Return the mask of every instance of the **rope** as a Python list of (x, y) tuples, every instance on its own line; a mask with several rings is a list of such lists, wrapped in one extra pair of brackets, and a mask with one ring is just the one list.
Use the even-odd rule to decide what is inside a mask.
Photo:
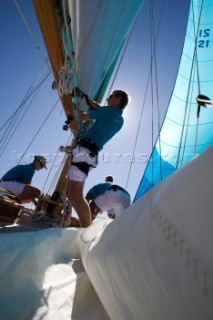
[[(72, 54), (69, 53), (69, 51), (66, 46), (64, 36), (63, 38), (63, 43), (66, 54), (65, 65), (59, 71), (59, 82), (58, 91), (61, 98), (64, 95), (71, 94), (72, 90), (75, 85), (74, 76), (75, 76), (74, 71), (74, 69), (68, 69), (69, 61), (74, 65), (74, 60)], [(28, 23), (23, 13), (18, 5), (16, 0), (13, 0), (16, 7), (33, 41), (46, 64), (51, 71), (52, 73), (52, 71), (48, 63), (46, 58), (45, 58), (41, 49), (31, 29), (30, 28)], [(65, 2), (64, 0), (63, 0), (63, 4), (62, 6), (65, 24), (66, 26), (67, 38), (68, 40), (68, 26), (66, 17)], [(75, 119), (77, 124), (79, 119)]]
[[(152, 44), (155, 40), (153, 40), (154, 38), (154, 28), (153, 9), (153, 0), (151, 0), (150, 3), (150, 48), (151, 54), (150, 52), (151, 59), (151, 63), (150, 67), (151, 69), (150, 80), (151, 86), (150, 84), (151, 90), (151, 106), (152, 120), (151, 125), (152, 129), (151, 132), (152, 150), (154, 149), (154, 124), (153, 120), (154, 116), (154, 112), (153, 107), (154, 109), (153, 102), (153, 78), (152, 73), (154, 72), (153, 67), (153, 59), (155, 55), (155, 51), (153, 51)], [(153, 186), (154, 176), (154, 163), (152, 160), (152, 184)], [(153, 156), (152, 154), (151, 158)]]
[[(134, 23), (128, 36), (123, 47), (123, 49), (121, 57), (119, 62), (117, 66), (116, 65), (116, 70), (115, 70), (113, 79), (107, 93), (107, 97), (111, 91), (117, 76), (119, 70), (124, 57), (124, 55), (126, 51), (129, 41), (135, 26), (136, 22), (138, 18), (138, 16)], [(106, 100), (105, 101), (106, 103)]]
[[(28, 89), (20, 105), (19, 106), (6, 122), (4, 123), (0, 129), (1, 132), (2, 130), (6, 125), (14, 116), (26, 101), (28, 100), (29, 96), (31, 96), (36, 89), (31, 93), (30, 93), (28, 97), (28, 94), (33, 87), (33, 85), (41, 73), (44, 67), (44, 66), (43, 64), (41, 68), (35, 77), (32, 83)], [(49, 72), (48, 76), (50, 74)]]
[(57, 86), (58, 93), (60, 97), (67, 95), (72, 95), (72, 99), (75, 99), (75, 103), (73, 103), (74, 115), (74, 119), (77, 126), (77, 131), (75, 136), (81, 136), (82, 125), (79, 120), (77, 116), (79, 110), (79, 106), (81, 99), (77, 96), (75, 88), (77, 87), (77, 77), (75, 55), (72, 48), (68, 47), (66, 40), (70, 39), (70, 43), (72, 44), (71, 38), (70, 34), (71, 34), (69, 26), (67, 22), (67, 9), (65, 1), (63, 0), (61, 4), (62, 8), (63, 17), (64, 23), (64, 31), (62, 31), (62, 38), (63, 48), (65, 53), (65, 57), (64, 66), (61, 67), (59, 71), (59, 80)]
[[(75, 67), (74, 53), (73, 52), (68, 46), (66, 41), (67, 39), (67, 42), (70, 37), (70, 30), (69, 26), (67, 22), (67, 10), (66, 5), (64, 0), (63, 0), (61, 5), (62, 7), (63, 16), (64, 24), (64, 32), (62, 32), (62, 36), (63, 46), (65, 53), (65, 59), (64, 66), (60, 68), (59, 73), (58, 92), (61, 97), (65, 95), (72, 94), (73, 89), (76, 85), (75, 76), (76, 72)], [(66, 35), (66, 39), (65, 41), (65, 37)]]
[[(65, 159), (65, 156), (59, 167), (57, 170), (57, 171), (52, 179), (52, 181), (48, 189), (47, 193), (50, 194), (53, 192), (53, 189), (56, 184), (58, 180), (58, 176), (59, 176), (63, 168), (63, 164)], [(50, 171), (50, 173), (55, 163), (56, 159), (56, 156), (51, 167)]]
[[(187, 109), (189, 101), (189, 96), (191, 87), (189, 86), (192, 85), (192, 81), (191, 83), (192, 78), (192, 74), (194, 70), (193, 65), (193, 63), (192, 63), (190, 72), (190, 76), (189, 78), (190, 80), (187, 92), (186, 102), (185, 105), (185, 109), (183, 123), (181, 131), (180, 139), (179, 143), (179, 147), (177, 156), (176, 169), (178, 168), (178, 164), (180, 160), (181, 144), (182, 146), (183, 136), (184, 130), (186, 122)], [(192, 61), (194, 61), (194, 56), (193, 59)]]
[[(195, 17), (193, 3), (192, 4), (193, 21), (195, 44), (194, 51), (191, 68), (189, 80), (189, 86), (188, 86), (186, 102), (185, 108), (184, 119), (182, 127), (179, 145), (180, 146), (179, 148), (177, 156), (176, 169), (178, 168), (178, 163), (180, 162), (180, 158), (181, 148), (185, 148), (186, 138), (185, 136), (185, 141), (184, 146), (182, 142), (183, 141), (183, 137), (186, 121), (187, 109), (189, 102), (189, 96), (191, 89), (192, 85), (192, 81), (195, 77), (195, 74), (192, 73), (198, 72), (197, 73), (198, 91), (200, 95), (200, 82), (199, 71), (197, 53), (197, 40), (199, 32), (201, 15), (203, 5), (203, 1), (200, 9), (198, 25), (197, 26), (197, 32), (195, 29)], [(197, 117), (196, 130), (195, 136), (194, 151), (194, 156), (196, 155), (196, 151), (198, 132), (199, 120)], [(183, 163), (183, 159), (184, 153), (182, 153), (182, 158), (181, 163)], [(187, 132), (186, 135), (187, 137)]]
[[(195, 26), (195, 22), (194, 11), (193, 2), (192, 4), (193, 10), (192, 8), (193, 16), (193, 24), (194, 28), (195, 46), (195, 65), (197, 73), (198, 92), (198, 95), (200, 95), (200, 80), (199, 69), (198, 60), (197, 45), (197, 41), (199, 32), (201, 16), (203, 5), (203, 0), (202, 1), (202, 2), (200, 10), (199, 19), (197, 28), (197, 32), (196, 33)], [(196, 132), (195, 137), (194, 152), (194, 156), (196, 156), (197, 150), (196, 151), (197, 145), (198, 134), (199, 120), (199, 115), (197, 115)], [(198, 107), (199, 109), (199, 106)]]
[(58, 150), (55, 156), (54, 160), (50, 169), (44, 183), (42, 190), (42, 195), (44, 192), (44, 190), (46, 186), (48, 180), (51, 172), (56, 160), (57, 156), (59, 152), (59, 147)]
[[(157, 58), (155, 44), (157, 41), (155, 40), (155, 36), (154, 32), (153, 32), (154, 42), (154, 55), (155, 73), (156, 93), (157, 109), (157, 121), (159, 136), (158, 135), (159, 143), (159, 154), (162, 155), (161, 149), (162, 151), (161, 144), (161, 134), (160, 129), (161, 131), (160, 116), (160, 103), (159, 99), (158, 82), (158, 73), (157, 62)], [(162, 181), (162, 158), (160, 155), (160, 177)], [(165, 2), (163, 2), (160, 14), (160, 19), (158, 20), (161, 20), (162, 15), (164, 7)], [(153, 18), (153, 31), (154, 31), (154, 16)], [(159, 29), (159, 26), (158, 27)]]
[(197, 30), (195, 30), (195, 18), (193, 2), (192, 3), (193, 22), (195, 43), (195, 65), (197, 73), (198, 91), (198, 96), (200, 93), (200, 80), (199, 69), (198, 58), (197, 45), (199, 32), (201, 16), (203, 5), (203, 0), (202, 1), (202, 2), (200, 10), (198, 23), (197, 28)]
[(22, 155), (18, 163), (18, 165), (26, 154), (30, 147), (34, 141), (38, 134), (41, 130), (51, 114), (53, 112), (57, 105), (59, 101), (59, 99), (58, 99), (51, 110), (50, 111), (41, 125), (34, 136), (30, 143), (23, 154)]
[(65, 60), (65, 64), (64, 66), (60, 68), (59, 73), (58, 91), (60, 97), (62, 97), (65, 95), (71, 94), (75, 86), (74, 83), (75, 75), (73, 69), (69, 69)]
[[(53, 188), (57, 182), (59, 176), (62, 170), (63, 166), (63, 165), (65, 162), (65, 158), (64, 158), (61, 163), (51, 182), (47, 192), (50, 195), (53, 189)], [(59, 153), (61, 151), (59, 146), (59, 148), (56, 154), (52, 165), (50, 169), (47, 177), (45, 181), (42, 189), (42, 193), (44, 193), (44, 190), (47, 184), (49, 177), (51, 173), (56, 160)], [(69, 138), (68, 139), (67, 144), (68, 146), (71, 142), (71, 139), (73, 135), (72, 132)]]
[(28, 106), (26, 111), (25, 112), (19, 120), (19, 121), (15, 127), (14, 129), (14, 126), (22, 112), (26, 104), (30, 97), (37, 92), (38, 94), (38, 90), (50, 74), (50, 72), (47, 74), (35, 88), (33, 88), (33, 85), (37, 79), (40, 74), (43, 67), (42, 67), (38, 74), (36, 76), (33, 82), (33, 83), (27, 91), (21, 103), (17, 109), (13, 114), (6, 122), (2, 127), (0, 130), (1, 131), (6, 125), (9, 122), (8, 126), (5, 131), (0, 141), (2, 144), (0, 148), (1, 152), (0, 157), (1, 157), (8, 146), (8, 144), (11, 140), (20, 124), (30, 107), (35, 97), (35, 94)]
[[(159, 20), (155, 40), (153, 52), (151, 56), (151, 60), (150, 65), (148, 76), (146, 84), (145, 91), (144, 99), (143, 99), (141, 111), (136, 133), (135, 142), (133, 148), (133, 154), (135, 154), (135, 152), (139, 136), (139, 133), (141, 125), (142, 118), (145, 106), (147, 96), (148, 92), (148, 88), (150, 80), (152, 69), (152, 61), (155, 54), (157, 41), (160, 28), (161, 20), (164, 7), (165, 0), (164, 0), (162, 5)], [(131, 162), (130, 165), (127, 178), (126, 187), (125, 186), (126, 190), (128, 187), (130, 175), (132, 168), (132, 163), (134, 162)], [(149, 158), (150, 161), (150, 159), (152, 155), (152, 153)]]
[(14, 3), (24, 23), (31, 37), (31, 38), (39, 52), (48, 68), (51, 72), (52, 72), (52, 71), (48, 63), (48, 60), (45, 58), (43, 53), (33, 33), (29, 26), (29, 25), (25, 17), (24, 16), (24, 15), (19, 6), (20, 5), (18, 5), (16, 0), (13, 0)]
[[(186, 126), (186, 131), (184, 144), (183, 149), (181, 162), (181, 166), (183, 164), (185, 151), (186, 147), (186, 144), (188, 132), (189, 126)], [(186, 102), (186, 106), (188, 105), (188, 101), (192, 101), (192, 95), (193, 93), (191, 89), (191, 96), (189, 100), (188, 98), (188, 94), (187, 97)], [(187, 111), (186, 109), (186, 113), (188, 111), (187, 123), (189, 123), (190, 115), (190, 109), (189, 107)], [(176, 165), (177, 167), (178, 163), (178, 161)], [(193, 77), (194, 79), (194, 74)], [(190, 91), (189, 89), (188, 92)]]

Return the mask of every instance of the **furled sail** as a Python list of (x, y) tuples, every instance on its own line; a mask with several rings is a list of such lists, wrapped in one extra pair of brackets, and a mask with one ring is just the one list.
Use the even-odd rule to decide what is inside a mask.
[[(97, 1), (99, 0), (85, 1), (84, 0), (76, 1), (69, 0), (63, 2), (61, 6), (57, 6), (53, 1), (49, 0), (44, 3), (42, 0), (34, 1), (34, 5), (45, 43), (57, 83), (61, 81), (58, 73), (62, 67), (67, 68), (67, 72), (73, 75), (70, 79), (73, 86), (77, 86), (86, 94), (91, 98), (101, 101), (106, 89), (122, 48), (134, 22), (143, 4), (144, 0), (129, 1), (117, 0), (118, 1), (109, 0)], [(52, 24), (57, 28), (56, 37), (57, 41), (51, 41), (53, 34), (53, 28), (48, 28), (46, 16), (50, 16), (54, 23)], [(56, 60), (60, 53), (62, 56), (58, 63)], [(66, 107), (64, 111), (69, 111)], [(63, 64), (61, 60), (65, 60)]]
[(75, 68), (79, 87), (91, 97), (97, 96), (98, 91), (102, 86), (104, 82), (105, 89), (107, 84), (106, 78), (110, 69), (114, 64), (123, 45), (126, 37), (143, 3), (143, 0), (129, 1), (118, 0), (116, 1), (111, 0), (95, 1), (75, 1), (69, 0), (68, 3), (71, 22), (72, 38), (76, 64)]
[[(212, 0), (191, 0), (188, 21), (186, 36), (176, 82), (165, 119), (143, 177), (136, 193), (135, 200), (139, 198), (146, 192), (165, 178), (176, 169), (182, 166), (206, 149), (213, 141), (213, 109), (202, 106), (202, 101), (198, 107), (197, 97), (204, 94), (204, 98), (213, 98), (213, 92), (212, 88), (213, 80), (213, 4)], [(206, 107), (210, 106), (207, 102)]]

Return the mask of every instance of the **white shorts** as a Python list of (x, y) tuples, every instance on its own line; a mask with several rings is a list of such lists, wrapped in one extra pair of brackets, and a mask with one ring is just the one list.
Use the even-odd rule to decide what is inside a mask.
[[(79, 163), (85, 163), (89, 165), (90, 166), (89, 171), (93, 168), (97, 166), (97, 161), (98, 157), (97, 155), (93, 156), (91, 156), (91, 152), (89, 149), (77, 145), (72, 151), (72, 162)], [(68, 173), (68, 178), (71, 180), (83, 182), (86, 180), (87, 176), (87, 174), (82, 171), (76, 166), (71, 164), (71, 166)]]
[(97, 197), (94, 201), (96, 205), (100, 208), (102, 212), (107, 211), (111, 211), (113, 208), (113, 213), (117, 216), (125, 209), (130, 206), (131, 201), (130, 196), (125, 192), (121, 190), (117, 189), (116, 191), (110, 190), (108, 190), (101, 195)]
[(16, 195), (20, 195), (22, 192), (25, 186), (25, 184), (19, 182), (11, 181), (1, 181), (0, 183), (0, 187), (6, 190), (11, 192)]

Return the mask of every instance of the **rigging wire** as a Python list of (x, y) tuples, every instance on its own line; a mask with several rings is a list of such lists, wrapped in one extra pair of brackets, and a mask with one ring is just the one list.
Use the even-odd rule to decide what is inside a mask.
[(197, 27), (197, 31), (195, 26), (196, 24), (195, 20), (194, 5), (192, 1), (192, 5), (193, 21), (194, 38), (195, 40), (195, 50), (194, 48), (195, 54), (195, 65), (197, 73), (198, 92), (198, 95), (200, 95), (200, 75), (199, 71), (198, 54), (197, 47), (199, 32), (201, 16), (203, 7), (203, 1), (205, 0), (202, 0), (201, 8), (200, 9), (198, 22)]
[(52, 72), (51, 68), (48, 62), (48, 59), (46, 58), (45, 57), (32, 31), (25, 17), (16, 0), (13, 0), (14, 3), (24, 23), (31, 37), (31, 38), (39, 52), (48, 68), (51, 72)]
[[(16, 115), (19, 110), (20, 109), (21, 109), (23, 105), (27, 100), (34, 92), (36, 89), (30, 93), (30, 92), (33, 88), (34, 83), (36, 82), (38, 77), (39, 77), (42, 72), (42, 71), (44, 68), (44, 64), (43, 64), (38, 72), (35, 77), (32, 83), (25, 94), (24, 98), (22, 100), (21, 104), (19, 106), (10, 117), (2, 126), (0, 129), (1, 132), (2, 130), (12, 118)], [(50, 74), (49, 72), (48, 76)]]
[[(46, 186), (48, 180), (54, 166), (58, 155), (60, 151), (60, 148), (58, 148), (58, 150), (54, 158), (53, 162), (51, 166), (48, 174), (46, 178), (42, 189), (42, 193), (44, 193), (44, 190)], [(58, 174), (61, 170), (61, 166), (60, 164), (59, 170), (58, 168), (56, 175), (55, 173), (55, 178), (53, 178), (52, 187), (52, 188), (50, 186), (49, 191), (46, 192), (49, 194), (51, 193), (51, 188), (52, 190), (53, 189), (53, 185), (54, 185), (56, 180), (56, 176), (58, 176)], [(62, 162), (63, 164), (63, 161)]]
[(18, 165), (26, 154), (30, 147), (34, 141), (38, 134), (41, 130), (46, 122), (50, 116), (52, 112), (53, 112), (57, 105), (60, 100), (59, 97), (53, 107), (48, 114), (39, 128), (33, 138), (28, 146), (25, 151), (20, 158), (19, 163), (18, 161)]
[[(190, 90), (189, 88), (187, 97), (186, 102), (186, 109), (187, 109), (186, 112), (188, 111), (187, 123), (189, 123), (190, 117), (190, 107), (187, 108), (187, 106), (189, 101), (192, 101), (193, 90)], [(189, 126), (186, 126), (186, 132), (184, 142), (183, 150), (182, 154), (181, 165), (183, 165), (184, 157), (186, 146), (187, 137), (189, 128)], [(190, 92), (191, 92), (191, 96), (190, 99), (188, 99), (189, 93)], [(178, 163), (180, 162), (177, 162), (176, 167), (178, 167)], [(194, 75), (195, 77), (194, 73), (192, 78), (194, 79)], [(195, 74), (195, 69), (194, 72)], [(192, 84), (191, 85), (192, 87)]]
[[(154, 116), (154, 99), (153, 94), (154, 96), (153, 81), (153, 71), (154, 73), (153, 66), (153, 57), (155, 56), (155, 52), (153, 52), (153, 42), (155, 41), (154, 38), (154, 27), (153, 8), (153, 0), (151, 0), (150, 3), (150, 56), (152, 57), (151, 60), (150, 66), (151, 70), (150, 77), (151, 98), (151, 112), (152, 116), (151, 121), (151, 133), (152, 151), (154, 147), (154, 124), (153, 120)], [(153, 187), (154, 175), (154, 169), (153, 152), (151, 156), (152, 160), (152, 185)]]
[[(25, 17), (16, 0), (13, 0), (14, 3), (25, 25), (30, 35), (32, 40), (36, 46), (36, 47), (41, 55), (45, 63), (48, 67), (51, 73), (52, 73), (52, 70), (48, 62), (48, 59), (46, 58), (45, 57), (30, 27)], [(67, 31), (68, 27), (66, 13), (65, 6), (64, 8), (65, 4), (63, 0), (63, 5), (62, 7), (64, 16), (65, 26), (67, 34), (69, 33)], [(63, 38), (63, 42), (66, 53), (66, 61), (69, 58), (72, 62), (73, 64), (72, 54), (68, 53), (67, 49), (64, 42), (64, 36)], [(76, 119), (75, 120), (79, 127), (78, 120), (76, 117), (76, 115), (74, 115)], [(73, 73), (73, 72), (74, 71), (70, 72)], [(68, 54), (68, 56), (67, 55)]]
[[(8, 145), (15, 133), (21, 122), (25, 116), (37, 94), (39, 89), (51, 73), (49, 72), (40, 82), (34, 89), (33, 87), (33, 83), (30, 87), (24, 97), (20, 105), (10, 118), (10, 122), (4, 133), (2, 139), (1, 138), (0, 143), (2, 142), (0, 149), (0, 150), (4, 149), (3, 150), (0, 155), (0, 157), (2, 156)], [(18, 119), (26, 104), (30, 97), (32, 97), (31, 101), (29, 103), (25, 112), (19, 120), (19, 122)], [(14, 128), (14, 126), (17, 121), (18, 121), (18, 122)], [(5, 123), (2, 128), (5, 127)], [(34, 79), (34, 83), (35, 81), (37, 79)], [(8, 123), (8, 120), (5, 122)], [(31, 95), (35, 94), (34, 95), (34, 96)], [(37, 78), (38, 74), (36, 77)]]
[[(135, 152), (139, 136), (139, 133), (141, 125), (142, 118), (144, 110), (148, 92), (148, 88), (150, 80), (152, 70), (151, 68), (152, 62), (156, 49), (158, 38), (161, 22), (163, 12), (164, 8), (165, 0), (163, 0), (163, 2), (160, 13), (159, 20), (157, 28), (157, 31), (154, 43), (153, 54), (152, 52), (150, 66), (146, 83), (144, 99), (143, 99), (141, 111), (136, 133), (135, 142), (133, 148), (133, 154), (135, 154)], [(130, 176), (131, 171), (133, 162), (131, 161), (126, 183), (126, 188), (125, 186), (126, 190), (128, 187)], [(151, 154), (149, 159), (150, 161), (151, 156)]]
[[(47, 192), (48, 194), (52, 194), (53, 193), (53, 189), (57, 182), (58, 182), (58, 178), (60, 175), (64, 166), (65, 162), (64, 163), (66, 156), (65, 154), (64, 157), (59, 167), (56, 172), (54, 177), (52, 179), (51, 185), (50, 185), (48, 190)], [(52, 166), (51, 167), (51, 171), (53, 168), (53, 166), (56, 160), (56, 157), (55, 159)]]
[[(8, 123), (10, 124), (8, 126), (6, 129), (7, 131), (9, 126), (10, 128), (10, 125), (14, 120), (17, 116), (17, 114), (21, 112), (21, 110), (28, 99), (27, 96), (28, 98), (28, 93), (30, 92), (32, 84), (28, 89), (23, 99), (22, 100), (22, 101), (18, 107), (14, 112), (6, 121), (2, 126), (0, 129), (1, 132), (4, 128), (5, 128)], [(0, 140), (1, 143), (3, 141), (1, 140)], [(30, 94), (29, 97), (31, 96)], [(3, 135), (3, 137), (2, 140), (4, 137)]]
[[(178, 168), (178, 165), (180, 161), (181, 153), (181, 149), (184, 148), (183, 151), (185, 150), (185, 147), (187, 135), (187, 130), (186, 132), (185, 141), (183, 146), (183, 139), (184, 131), (187, 121), (186, 122), (187, 109), (190, 99), (189, 101), (190, 89), (192, 94), (193, 79), (195, 78), (195, 71), (197, 74), (198, 91), (200, 95), (200, 86), (199, 67), (198, 62), (197, 45), (197, 41), (199, 32), (201, 15), (202, 11), (203, 4), (203, 0), (202, 0), (201, 9), (200, 7), (199, 17), (197, 25), (197, 30), (196, 27), (195, 15), (193, 3), (192, 1), (192, 5), (193, 22), (194, 40), (194, 51), (193, 56), (190, 73), (189, 79), (189, 83), (188, 87), (187, 94), (185, 109), (183, 123), (180, 138), (179, 147), (177, 156), (176, 169)], [(196, 132), (195, 136), (194, 153), (194, 157), (196, 154), (196, 150), (198, 131), (198, 127), (199, 119), (197, 116)], [(182, 158), (181, 163), (183, 163), (184, 151), (182, 154)]]
[(184, 131), (186, 123), (187, 109), (189, 101), (190, 90), (192, 85), (192, 76), (194, 68), (194, 56), (193, 56), (191, 68), (190, 72), (189, 83), (187, 91), (187, 95), (186, 99), (184, 115), (183, 120), (181, 131), (180, 139), (179, 143), (179, 147), (177, 155), (176, 168), (176, 169), (178, 168), (178, 164), (180, 161), (181, 151)]
[[(47, 64), (47, 59), (45, 58), (41, 49), (31, 29), (30, 28), (28, 23), (16, 0), (13, 0), (16, 7), (28, 31), (35, 45), (45, 62), (45, 63), (48, 67), (51, 71), (51, 69), (48, 63)], [(53, 108), (50, 112), (41, 126), (34, 137), (22, 156), (19, 161), (20, 162), (23, 158), (29, 148), (35, 139), (37, 135), (50, 115), (56, 106), (59, 100), (58, 98), (58, 100)], [(69, 37), (67, 19), (66, 14), (65, 3), (63, 0), (63, 4), (62, 6), (65, 24), (65, 30), (67, 38), (68, 39)], [(73, 56), (69, 51), (65, 43), (65, 38), (63, 35), (63, 44), (65, 49), (66, 55), (66, 59), (64, 60), (68, 61), (68, 60), (73, 63)], [(77, 124), (79, 129), (79, 124), (77, 120), (77, 119), (75, 119)], [(74, 113), (75, 118), (76, 118), (76, 115)], [(72, 68), (72, 72), (73, 74), (73, 70)], [(17, 117), (17, 113), (16, 111), (16, 115)], [(29, 96), (28, 99), (30, 96), (29, 94)]]
[[(199, 19), (197, 27), (197, 33), (195, 29), (195, 24), (194, 7), (192, 3), (193, 8), (192, 13), (193, 11), (193, 24), (194, 28), (195, 46), (195, 65), (197, 73), (198, 92), (198, 95), (200, 95), (200, 79), (199, 70), (198, 57), (197, 46), (199, 30), (200, 25), (201, 15), (203, 7), (203, 0), (202, 1), (202, 2), (200, 10)], [(199, 110), (200, 106), (198, 104), (197, 119), (196, 130), (195, 137), (194, 152), (194, 156), (196, 156), (197, 150), (196, 151), (197, 147), (198, 134), (199, 118)]]
[[(190, 117), (190, 110), (189, 101), (193, 100), (192, 99), (193, 90), (192, 89), (192, 84), (194, 80), (195, 76), (195, 72), (194, 65), (192, 62), (190, 73), (190, 75), (189, 79), (190, 79), (188, 88), (187, 93), (186, 101), (185, 105), (185, 109), (182, 126), (180, 139), (178, 152), (176, 166), (176, 170), (180, 161), (180, 157), (181, 158), (181, 164), (183, 164), (184, 156), (186, 145), (188, 130), (189, 127), (185, 124), (188, 123), (189, 123)], [(185, 140), (184, 137), (184, 131), (186, 127)], [(182, 159), (181, 156), (181, 149), (183, 148), (182, 156)], [(184, 138), (184, 140), (183, 147), (182, 146), (182, 142)], [(189, 98), (190, 94), (191, 92), (191, 98)], [(193, 62), (194, 60), (194, 56), (192, 60)], [(187, 111), (188, 113), (188, 118), (187, 115)], [(186, 119), (187, 117), (187, 121)]]
[[(154, 61), (155, 69), (154, 67), (155, 73), (155, 79), (156, 87), (155, 85), (156, 91), (156, 96), (157, 112), (157, 127), (159, 135), (158, 136), (159, 143), (160, 165), (160, 178), (162, 181), (162, 157), (161, 136), (161, 132), (160, 115), (161, 117), (160, 110), (160, 102), (159, 98), (158, 81), (158, 75), (157, 60), (157, 56), (156, 52), (155, 43), (157, 42), (155, 39), (155, 34), (153, 31), (154, 43)], [(160, 16), (160, 21), (162, 15), (165, 2), (163, 2), (161, 11)], [(154, 22), (154, 16), (153, 18), (153, 24)], [(153, 29), (154, 31), (154, 26)]]
[(118, 65), (117, 64), (113, 79), (108, 90), (107, 97), (111, 91), (117, 76), (119, 70), (125, 54), (127, 47), (133, 31), (138, 18), (138, 16), (134, 23), (130, 31), (130, 32), (125, 41), (122, 52)]
[[(61, 163), (55, 175), (52, 179), (52, 181), (49, 186), (47, 192), (49, 194), (51, 194), (51, 190), (53, 190), (53, 186), (54, 187), (63, 168), (64, 164), (66, 160), (67, 154), (65, 154), (65, 156), (61, 162)], [(60, 149), (60, 147), (59, 147), (54, 159), (53, 163), (50, 169), (46, 179), (45, 181), (42, 189), (42, 193), (43, 193), (48, 182), (48, 180), (52, 171), (58, 156)], [(72, 136), (73, 138), (73, 133), (71, 133), (69, 139), (68, 137), (67, 144), (65, 145), (70, 145), (71, 141)]]

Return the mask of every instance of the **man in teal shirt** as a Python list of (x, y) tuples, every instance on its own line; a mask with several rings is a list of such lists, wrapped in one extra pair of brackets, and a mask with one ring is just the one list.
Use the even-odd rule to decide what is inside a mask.
[(123, 119), (122, 114), (124, 109), (128, 103), (129, 99), (128, 95), (125, 91), (119, 90), (114, 90), (107, 100), (108, 106), (101, 107), (91, 100), (88, 101), (92, 107), (99, 107), (93, 111), (86, 113), (81, 112), (78, 116), (80, 121), (94, 120), (93, 124), (83, 136), (72, 151), (72, 162), (69, 170), (67, 188), (66, 193), (68, 198), (77, 212), (82, 227), (86, 227), (90, 225), (91, 221), (91, 214), (89, 206), (83, 194), (83, 190), (86, 178), (90, 169), (97, 166), (98, 153), (103, 147), (123, 126)]
[[(86, 196), (86, 200), (88, 201), (91, 211), (92, 219), (93, 221), (97, 216), (97, 214), (100, 214), (106, 211), (109, 217), (114, 219), (117, 216), (125, 209), (130, 206), (131, 201), (129, 193), (124, 189), (118, 185), (112, 183), (114, 179), (110, 176), (106, 177), (106, 178), (104, 183), (100, 183), (92, 187), (88, 192)], [(108, 179), (110, 177), (113, 179)]]
[(42, 168), (46, 168), (46, 161), (45, 157), (41, 156), (35, 156), (33, 162), (29, 164), (23, 165), (18, 165), (9, 170), (0, 180), (0, 187), (6, 190), (11, 192), (17, 196), (22, 204), (31, 202), (41, 194), (40, 190), (30, 185), (35, 171), (41, 170)]

